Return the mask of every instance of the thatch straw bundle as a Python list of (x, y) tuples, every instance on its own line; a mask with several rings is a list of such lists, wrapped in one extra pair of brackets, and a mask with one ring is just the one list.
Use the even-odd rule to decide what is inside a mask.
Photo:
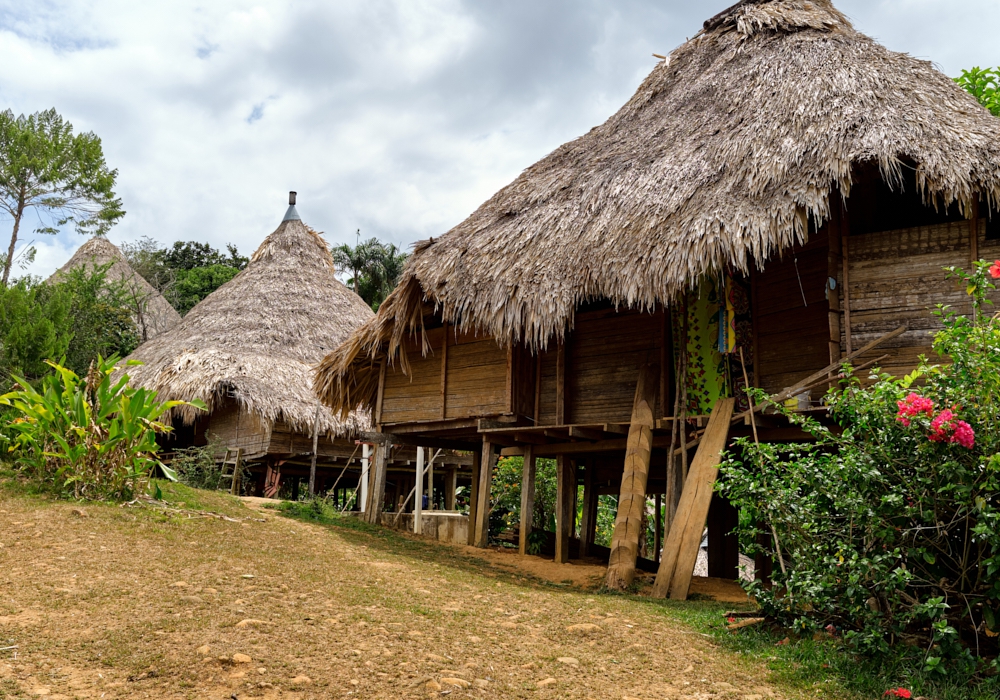
[[(321, 235), (305, 226), (291, 208), (289, 217), (258, 248), (246, 269), (195, 306), (175, 329), (140, 347), (128, 358), (145, 364), (128, 369), (133, 384), (156, 390), (162, 400), (203, 400), (211, 410), (231, 396), (262, 426), (269, 427), (281, 422), (304, 434), (312, 434), (318, 401), (311, 387), (314, 365), (373, 315), (371, 309), (335, 277), (334, 262)], [(368, 414), (355, 412), (341, 420), (325, 407), (320, 414), (320, 432), (333, 438), (368, 428)], [(189, 424), (201, 412), (187, 408), (179, 414)]]
[(57, 282), (72, 270), (83, 269), (90, 272), (106, 266), (105, 279), (108, 283), (122, 284), (129, 295), (131, 304), (134, 309), (133, 319), (143, 340), (149, 340), (173, 328), (181, 321), (181, 317), (165, 298), (130, 266), (119, 249), (103, 236), (94, 236), (79, 248), (67, 263), (49, 278), (50, 283)]
[(854, 165), (876, 162), (889, 182), (900, 183), (903, 170), (912, 168), (926, 201), (968, 209), (979, 191), (994, 202), (1000, 200), (1000, 122), (928, 62), (890, 51), (857, 31), (828, 0), (745, 0), (708, 21), (703, 31), (676, 50), (649, 75), (633, 98), (609, 121), (539, 161), (446, 235), (419, 244), (397, 289), (372, 321), (323, 362), (316, 385), (324, 400), (341, 410), (374, 398), (376, 357), (396, 357), (405, 334), (418, 331), (422, 304), (431, 303), (457, 329), (483, 331), (506, 343), (524, 342), (537, 348), (572, 329), (575, 308), (589, 299), (606, 298), (624, 307), (648, 309), (671, 300), (703, 276), (728, 265), (746, 271), (751, 259), (760, 262), (806, 237), (809, 219), (821, 223), (829, 218), (832, 191), (850, 195)]

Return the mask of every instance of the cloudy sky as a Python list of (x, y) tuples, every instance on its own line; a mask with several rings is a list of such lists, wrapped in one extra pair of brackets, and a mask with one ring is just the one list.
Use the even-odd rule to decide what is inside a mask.
[[(0, 0), (0, 106), (21, 114), (54, 107), (80, 130), (92, 130), (102, 138), (108, 163), (119, 171), (118, 191), (128, 213), (110, 236), (116, 243), (148, 235), (162, 242), (198, 240), (251, 252), (282, 218), (288, 189), (299, 191), (299, 213), (332, 243), (355, 241), (355, 230), (408, 248), (414, 241), (446, 231), (525, 168), (561, 144), (604, 121), (627, 100), (656, 62), (651, 53), (669, 53), (733, 0), (143, 0)], [(1000, 65), (996, 41), (1000, 12), (997, 0), (840, 0), (837, 4), (863, 30), (892, 48), (934, 61), (951, 76), (972, 65)], [(34, 237), (39, 256), (29, 272), (48, 276), (84, 241), (66, 231), (56, 237)], [(0, 240), (9, 241), (10, 221), (0, 220)]]

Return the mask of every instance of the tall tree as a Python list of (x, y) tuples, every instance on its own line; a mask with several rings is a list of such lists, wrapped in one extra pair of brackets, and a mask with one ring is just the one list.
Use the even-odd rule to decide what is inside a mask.
[(72, 223), (80, 234), (103, 235), (125, 214), (121, 201), (113, 192), (118, 171), (109, 169), (105, 161), (100, 139), (91, 132), (74, 135), (72, 125), (52, 109), (29, 115), (16, 117), (9, 109), (0, 114), (0, 207), (13, 218), (13, 227), (8, 251), (4, 259), (0, 287), (7, 285), (24, 214), (31, 208), (45, 212), (53, 219), (53, 225), (37, 228), (36, 233), (55, 234), (60, 227)]
[(354, 274), (348, 280), (348, 284), (359, 296), (376, 310), (396, 286), (408, 257), (393, 244), (385, 244), (373, 238), (353, 246), (345, 244), (334, 247), (332, 252), (337, 269)]

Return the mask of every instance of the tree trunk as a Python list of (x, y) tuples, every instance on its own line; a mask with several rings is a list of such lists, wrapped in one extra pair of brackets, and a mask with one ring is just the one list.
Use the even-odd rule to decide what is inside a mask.
[(12, 234), (7, 256), (4, 265), (0, 286), (6, 287), (8, 283), (10, 271), (12, 267), (15, 249), (18, 238), (20, 222), (24, 211), (24, 190), (22, 189), (14, 219)]

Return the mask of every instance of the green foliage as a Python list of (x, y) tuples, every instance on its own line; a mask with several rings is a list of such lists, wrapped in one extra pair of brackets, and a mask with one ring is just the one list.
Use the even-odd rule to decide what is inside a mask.
[[(91, 499), (130, 499), (143, 492), (148, 479), (157, 467), (170, 478), (173, 474), (157, 460), (156, 434), (167, 432), (171, 428), (158, 421), (164, 413), (183, 402), (158, 403), (155, 392), (127, 387), (128, 375), (111, 381), (118, 358), (99, 359), (83, 379), (66, 367), (51, 363), (55, 371), (43, 378), (37, 390), (25, 379), (17, 379), (20, 389), (0, 397), (0, 405), (11, 408), (0, 427), (16, 466), (31, 480), (62, 495)], [(196, 402), (192, 404), (204, 410), (204, 405)]]
[(221, 442), (213, 439), (208, 445), (187, 448), (176, 451), (170, 463), (170, 468), (175, 474), (178, 481), (193, 488), (209, 490), (218, 490), (222, 484), (222, 467), (216, 460), (216, 455), (220, 453)]
[(235, 245), (227, 245), (227, 254), (222, 253), (208, 244), (194, 241), (176, 242), (169, 248), (161, 248), (156, 241), (146, 236), (135, 242), (123, 244), (120, 249), (132, 268), (164, 296), (178, 312), (184, 315), (203, 299), (234, 277), (248, 265), (250, 259), (240, 255)]
[(331, 250), (337, 268), (351, 275), (347, 283), (357, 294), (376, 310), (395, 287), (401, 275), (408, 257), (393, 244), (384, 244), (373, 238), (354, 247), (344, 244), (335, 247)]
[(995, 116), (1000, 117), (1000, 70), (993, 68), (982, 69), (975, 67), (969, 70), (963, 70), (962, 75), (955, 80), (961, 87), (971, 94), (987, 109)]
[(16, 116), (9, 110), (0, 113), (0, 198), (0, 208), (13, 218), (13, 229), (9, 249), (4, 259), (0, 286), (6, 286), (13, 260), (20, 227), (25, 211), (34, 208), (54, 218), (53, 225), (38, 227), (37, 233), (56, 233), (59, 227), (72, 223), (78, 232), (84, 234), (104, 234), (125, 214), (121, 201), (113, 192), (118, 171), (109, 169), (105, 161), (100, 139), (91, 132), (74, 135), (72, 126), (52, 109), (26, 116)]
[(55, 293), (32, 279), (23, 279), (8, 287), (0, 287), (0, 386), (7, 387), (13, 375), (20, 375), (32, 382), (47, 374), (50, 369), (45, 360), (63, 357), (67, 352), (72, 336), (69, 298), (67, 294)]
[(977, 263), (975, 273), (948, 270), (964, 282), (973, 301), (973, 316), (964, 318), (941, 306), (945, 327), (935, 338), (934, 350), (952, 363), (936, 367), (923, 360), (918, 370), (905, 379), (874, 373), (874, 384), (866, 388), (849, 370), (842, 387), (826, 398), (842, 433), (792, 413), (788, 417), (815, 437), (815, 443), (757, 446), (743, 438), (724, 467), (723, 491), (742, 512), (740, 534), (744, 551), (758, 551), (761, 536), (772, 544), (762, 549), (776, 561), (775, 586), (769, 589), (754, 581), (749, 590), (769, 615), (801, 633), (833, 625), (855, 649), (868, 654), (885, 653), (897, 641), (921, 646), (926, 674), (970, 678), (997, 656), (997, 634), (1000, 630), (1000, 435), (1000, 317), (988, 317), (982, 312), (992, 285), (986, 263)]

